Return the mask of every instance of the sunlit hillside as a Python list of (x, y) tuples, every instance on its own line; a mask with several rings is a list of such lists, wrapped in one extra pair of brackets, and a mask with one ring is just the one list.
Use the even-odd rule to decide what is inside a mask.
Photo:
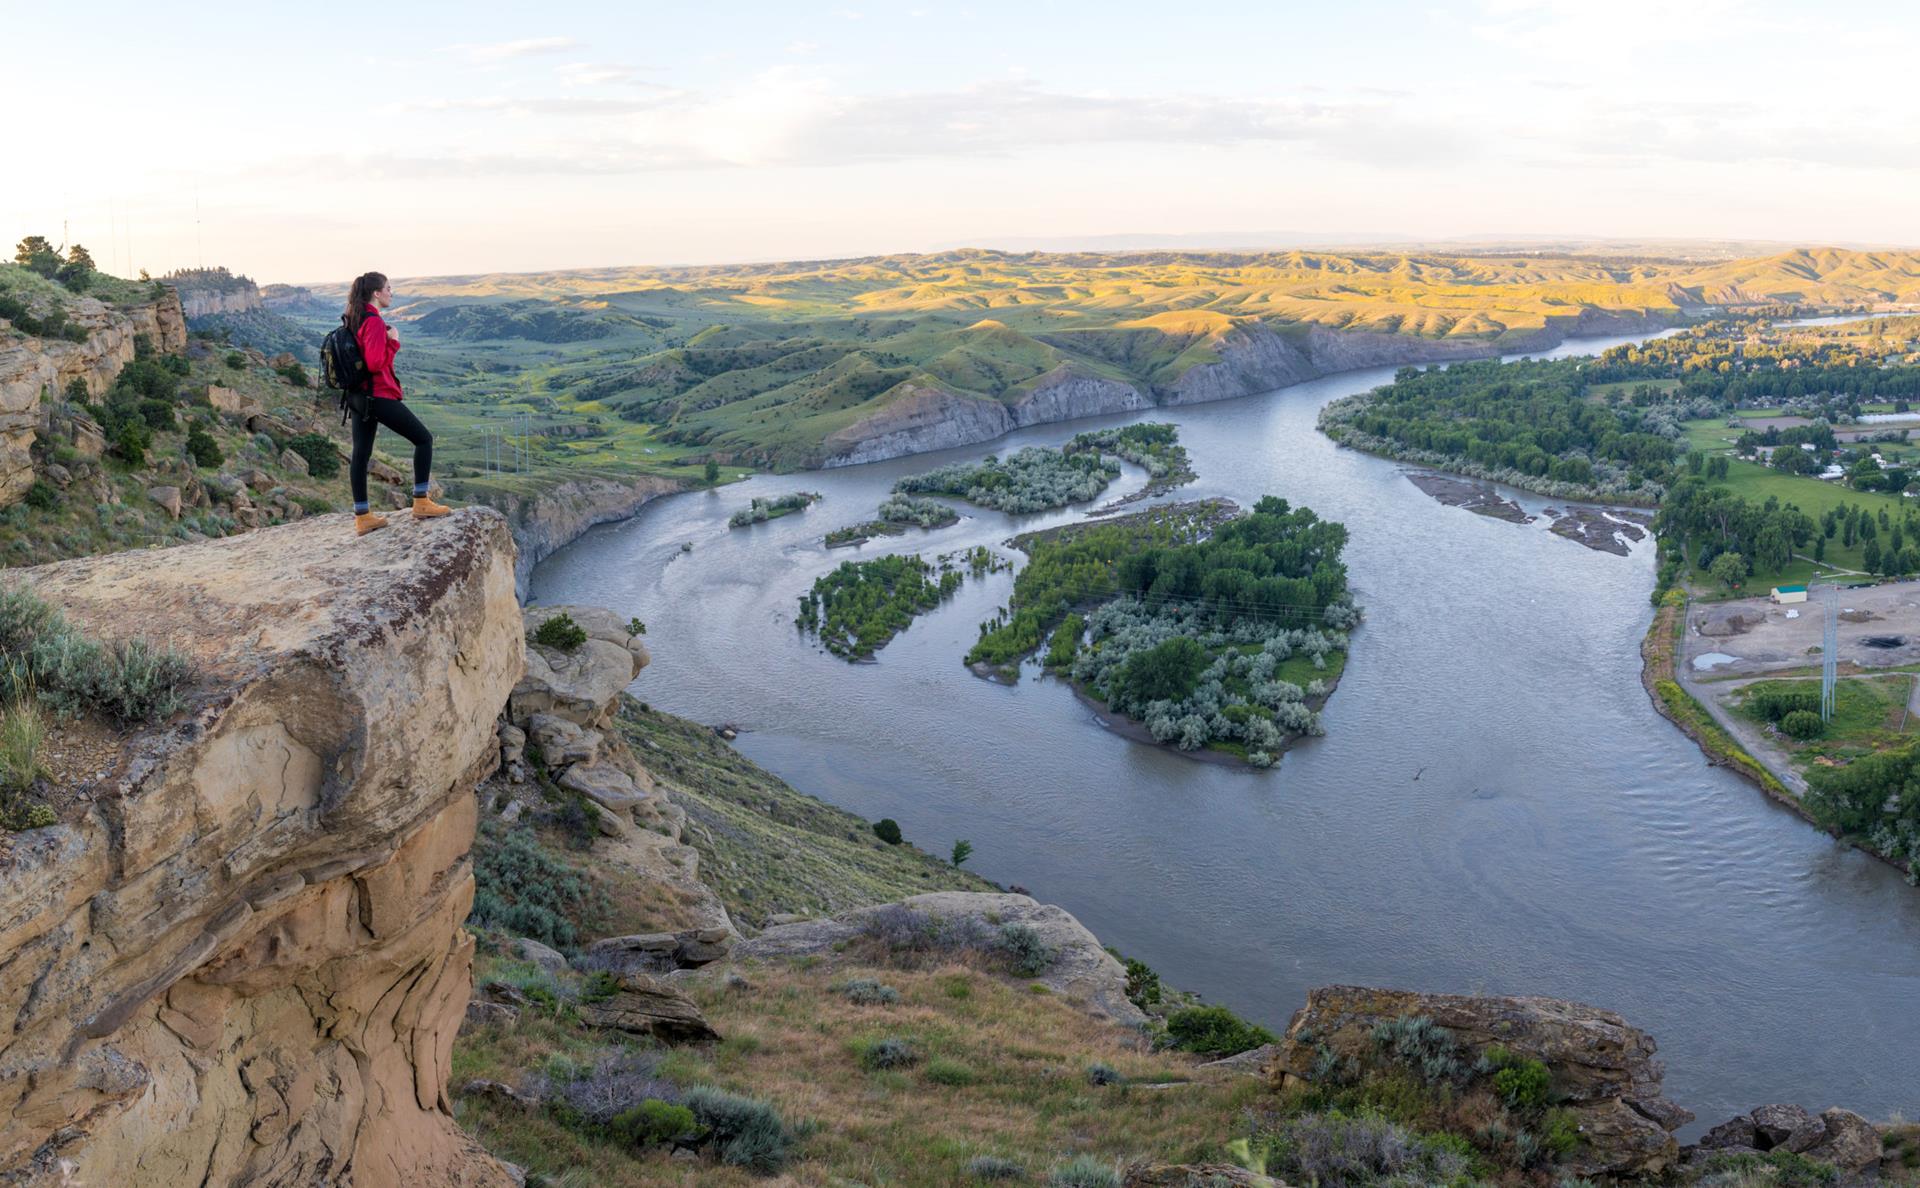
[(684, 268), (613, 268), (547, 273), (411, 278), (400, 286), (407, 298), (600, 298), (637, 313), (679, 311), (752, 318), (808, 318), (849, 314), (988, 314), (1020, 330), (1057, 329), (1072, 323), (1112, 325), (1171, 311), (1203, 311), (1229, 319), (1253, 318), (1417, 335), (1493, 339), (1587, 310), (1659, 313), (1699, 304), (1792, 302), (1871, 305), (1920, 301), (1920, 254), (1804, 249), (1766, 257), (1707, 264), (1569, 256), (1276, 253), (1016, 254), (970, 251), (846, 260)]

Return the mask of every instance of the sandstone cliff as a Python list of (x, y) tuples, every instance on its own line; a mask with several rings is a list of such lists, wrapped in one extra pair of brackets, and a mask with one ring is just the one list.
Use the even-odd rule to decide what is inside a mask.
[(134, 355), (136, 335), (148, 335), (157, 351), (170, 352), (185, 348), (186, 324), (177, 296), (170, 292), (146, 305), (116, 308), (91, 298), (73, 297), (68, 306), (69, 322), (88, 331), (82, 342), (30, 337), (0, 345), (0, 507), (15, 503), (34, 482), (29, 452), (37, 429), (45, 423), (44, 396), (62, 392), (77, 378), (95, 395), (105, 390)]
[(677, 481), (656, 477), (624, 478), (586, 477), (564, 481), (530, 495), (487, 489), (469, 489), (457, 483), (449, 489), (454, 496), (487, 502), (507, 517), (519, 550), (515, 568), (515, 589), (524, 600), (532, 570), (541, 561), (594, 525), (629, 518), (650, 500), (684, 489)]
[(185, 317), (198, 318), (218, 314), (244, 313), (264, 308), (262, 296), (254, 282), (249, 278), (232, 274), (225, 267), (177, 271), (165, 277), (164, 282), (178, 292)]
[(1242, 397), (1344, 371), (1370, 367), (1445, 362), (1550, 348), (1570, 337), (1651, 330), (1666, 323), (1652, 316), (1587, 312), (1575, 317), (1552, 319), (1540, 330), (1499, 340), (1437, 340), (1407, 335), (1333, 330), (1318, 326), (1277, 328), (1261, 322), (1243, 323), (1220, 333), (1210, 343), (1219, 360), (1192, 366), (1168, 382), (1135, 385), (1062, 366), (1035, 381), (1017, 400), (1002, 401), (923, 383), (905, 388), (884, 411), (834, 432), (823, 441), (820, 466), (852, 465), (985, 442), (1027, 425)]
[(127, 739), (65, 823), (19, 835), (0, 894), (0, 995), (14, 1023), (0, 1043), (0, 1181), (117, 1185), (505, 1185), (513, 1178), (453, 1125), (446, 1091), (452, 1042), (468, 998), (472, 941), (460, 927), (472, 899), (473, 784), (497, 763), (495, 717), (523, 670), (522, 624), (513, 595), (513, 546), (503, 519), (480, 508), (427, 524), (400, 517), (389, 530), (360, 540), (341, 515), (169, 550), (94, 557), (20, 572), (20, 577), (95, 636), (141, 633), (188, 650), (198, 667), (188, 710)]

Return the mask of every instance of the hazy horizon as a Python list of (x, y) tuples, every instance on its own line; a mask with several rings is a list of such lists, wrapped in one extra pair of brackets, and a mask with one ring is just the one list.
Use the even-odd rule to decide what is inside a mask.
[[(8, 10), (18, 43), (70, 51), (19, 57), (1, 84), (14, 109), (50, 112), (49, 134), (0, 197), (7, 230), (84, 242), (109, 272), (223, 265), (265, 282), (322, 283), (370, 268), (410, 276), (849, 258), (971, 246), (1020, 250), (1101, 242), (1232, 248), (1554, 240), (1892, 246), (1914, 242), (1909, 209), (1920, 158), (1911, 121), (1856, 81), (1893, 46), (1912, 44), (1920, 19), (1896, 4), (1854, 5), (1843, 28), (1794, 5), (1713, 0), (1671, 11), (1648, 0), (1597, 7), (1565, 0), (1481, 0), (1437, 7), (1394, 3), (1335, 9), (1218, 5), (1182, 24), (1157, 7), (982, 3), (959, 8), (741, 5), (723, 15), (589, 3), (545, 7), (427, 4), (387, 9), (348, 37), (307, 13), (213, 2), (183, 14), (120, 2), (90, 8), (86, 24), (48, 5)], [(324, 80), (298, 64), (318, 49), (338, 58)]]

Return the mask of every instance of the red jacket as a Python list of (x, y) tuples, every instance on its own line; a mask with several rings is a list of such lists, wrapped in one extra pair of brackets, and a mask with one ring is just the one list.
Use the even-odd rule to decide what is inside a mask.
[(371, 396), (399, 400), (403, 398), (402, 390), (394, 370), (394, 359), (399, 349), (399, 343), (390, 342), (387, 336), (387, 325), (377, 311), (369, 305), (356, 336), (372, 379)]

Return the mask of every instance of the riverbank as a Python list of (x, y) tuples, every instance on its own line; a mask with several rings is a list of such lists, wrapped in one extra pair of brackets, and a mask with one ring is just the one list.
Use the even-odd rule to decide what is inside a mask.
[(659, 476), (584, 476), (546, 484), (529, 482), (524, 490), (491, 485), (470, 484), (457, 479), (447, 482), (449, 496), (493, 507), (507, 517), (518, 550), (515, 563), (516, 596), (524, 603), (528, 598), (531, 573), (540, 562), (597, 525), (627, 519), (656, 498), (692, 489), (687, 482)]
[[(1668, 590), (1642, 643), (1643, 681), (1657, 708), (1700, 746), (1710, 760), (1737, 772), (1773, 800), (1823, 832), (1891, 866), (1912, 881), (1914, 875), (1906, 862), (1877, 848), (1869, 838), (1845, 834), (1817, 816), (1803, 800), (1808, 781), (1776, 755), (1769, 757), (1764, 751), (1742, 743), (1739, 736), (1755, 727), (1736, 718), (1737, 711), (1719, 702), (1688, 675), (1685, 635), (1689, 601), (1680, 589)], [(1843, 658), (1841, 666), (1849, 676), (1867, 671)], [(1854, 626), (1880, 621), (1876, 615), (1864, 614)], [(1793, 676), (1798, 670), (1782, 670), (1773, 676)], [(1771, 674), (1767, 668), (1753, 671), (1756, 678)]]

